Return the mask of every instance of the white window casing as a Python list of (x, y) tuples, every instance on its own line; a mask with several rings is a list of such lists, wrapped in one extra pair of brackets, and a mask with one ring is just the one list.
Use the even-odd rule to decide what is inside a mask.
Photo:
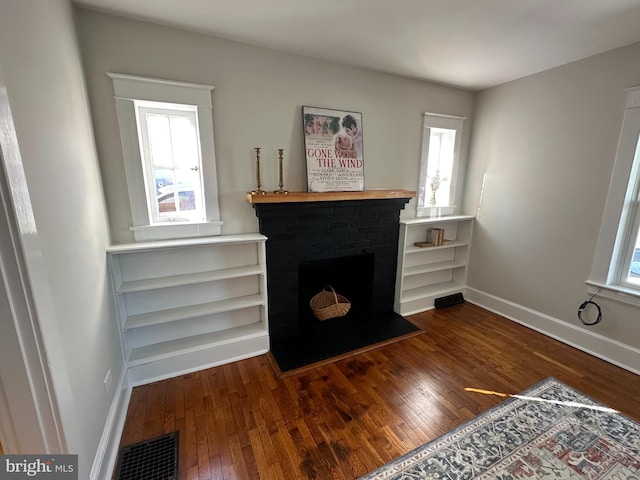
[[(199, 136), (196, 107), (171, 104), (165, 104), (135, 101), (139, 129), (140, 147), (143, 152), (146, 175), (145, 179), (150, 221), (153, 225), (168, 222), (202, 222), (206, 220), (206, 209), (203, 203), (202, 161), (200, 157)], [(166, 204), (165, 212), (159, 207)], [(161, 204), (161, 198), (165, 198), (165, 202)]]
[(603, 291), (598, 295), (640, 306), (640, 286), (627, 281), (627, 277), (637, 239), (640, 220), (640, 87), (627, 89), (627, 94), (622, 127), (619, 140), (602, 222), (590, 276), (586, 283)]
[[(131, 229), (134, 233), (136, 241), (142, 241), (215, 235), (221, 235), (221, 223), (219, 209), (211, 98), (213, 86), (164, 80), (113, 73), (107, 73), (113, 82), (118, 119), (133, 223)], [(136, 114), (136, 101), (159, 102), (169, 104), (190, 105), (196, 107), (200, 144), (200, 150), (206, 219), (202, 221), (186, 221), (159, 223), (153, 223), (149, 213), (149, 200), (147, 196)]]
[[(421, 217), (434, 217), (453, 214), (455, 212), (456, 188), (459, 181), (458, 175), (460, 170), (460, 157), (463, 127), (466, 117), (451, 115), (431, 113), (424, 113), (423, 134), (419, 174), (419, 181), (417, 199), (417, 209), (416, 216)], [(447, 179), (449, 201), (447, 205), (437, 204), (431, 206), (429, 199), (432, 191), (428, 174), (429, 168), (430, 141), (432, 129), (441, 129), (455, 132), (455, 138), (453, 146), (453, 156), (451, 170), (445, 174), (450, 175)]]

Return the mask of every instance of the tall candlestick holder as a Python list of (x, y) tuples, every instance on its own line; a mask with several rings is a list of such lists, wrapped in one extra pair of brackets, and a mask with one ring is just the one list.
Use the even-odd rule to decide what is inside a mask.
[(282, 187), (284, 187), (283, 178), (283, 149), (278, 149), (279, 169), (279, 189), (273, 192), (275, 194), (288, 194), (289, 192)]
[(264, 195), (268, 193), (261, 189), (260, 170), (260, 147), (255, 147), (256, 165), (256, 189), (250, 192), (253, 195)]

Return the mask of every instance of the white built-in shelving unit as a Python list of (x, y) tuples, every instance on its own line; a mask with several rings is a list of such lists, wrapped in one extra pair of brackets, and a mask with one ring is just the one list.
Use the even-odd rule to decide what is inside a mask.
[[(474, 217), (465, 215), (454, 215), (434, 218), (415, 218), (400, 221), (400, 231), (398, 255), (398, 266), (394, 310), (401, 315), (410, 315), (433, 308), (435, 299), (463, 291), (466, 285), (467, 267)], [(441, 228), (445, 230), (444, 238), (451, 242), (438, 246), (420, 247), (413, 245), (417, 242), (426, 242), (428, 228)]]
[(269, 348), (265, 245), (266, 237), (259, 234), (243, 234), (116, 245), (107, 250), (117, 309), (122, 342), (127, 364), (130, 384), (136, 385), (249, 357), (267, 352)]

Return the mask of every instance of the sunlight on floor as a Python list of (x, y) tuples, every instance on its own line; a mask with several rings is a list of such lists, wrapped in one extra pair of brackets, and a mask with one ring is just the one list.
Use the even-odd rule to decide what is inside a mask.
[(464, 391), (478, 393), (489, 395), (495, 395), (503, 397), (511, 397), (529, 401), (533, 401), (556, 404), (566, 406), (581, 408), (585, 408), (600, 411), (611, 413), (618, 413), (617, 410), (605, 406), (591, 405), (575, 402), (570, 402), (546, 399), (538, 397), (531, 397), (520, 395), (509, 394), (488, 390), (466, 387)]

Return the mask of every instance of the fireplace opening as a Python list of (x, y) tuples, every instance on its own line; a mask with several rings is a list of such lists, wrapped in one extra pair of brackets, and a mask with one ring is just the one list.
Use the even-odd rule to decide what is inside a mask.
[[(326, 322), (359, 322), (371, 320), (371, 313), (374, 267), (374, 253), (364, 254), (337, 258), (300, 262), (298, 268), (298, 320), (304, 329), (305, 326), (316, 328), (326, 327)], [(351, 307), (348, 313), (344, 316), (320, 321), (313, 314), (310, 304), (311, 299), (327, 286), (331, 286), (336, 292), (350, 301)], [(321, 321), (323, 325), (318, 325)]]
[[(271, 342), (271, 351), (281, 370), (286, 371), (321, 361), (362, 348), (415, 332), (417, 328), (405, 319), (388, 308), (380, 308), (376, 298), (376, 254), (369, 252), (349, 256), (300, 261), (297, 265), (297, 278), (296, 285), (298, 304), (294, 312), (295, 321), (288, 323), (288, 327), (272, 331)], [(321, 320), (314, 317), (309, 301), (327, 285), (331, 285), (336, 292), (350, 301), (352, 307), (345, 316)]]

